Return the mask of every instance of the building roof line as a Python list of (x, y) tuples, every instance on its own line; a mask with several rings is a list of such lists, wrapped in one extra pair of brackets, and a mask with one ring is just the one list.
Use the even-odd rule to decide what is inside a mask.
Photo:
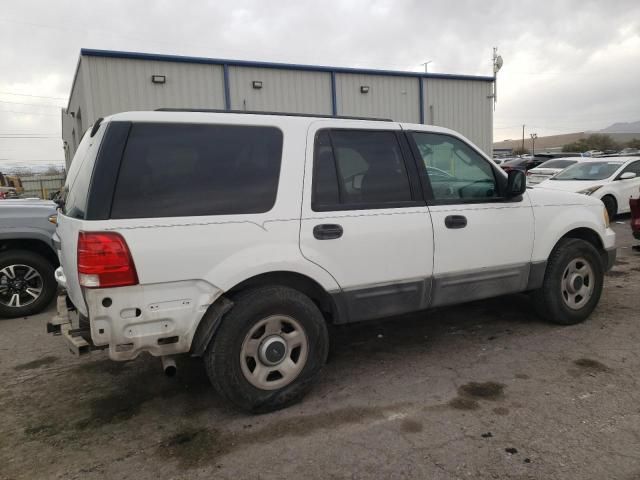
[(487, 82), (493, 82), (494, 78), (490, 76), (484, 76), (415, 72), (375, 69), (340, 67), (269, 62), (240, 60), (222, 59), (176, 55), (156, 54), (108, 50), (90, 49), (83, 48), (80, 52), (80, 56), (86, 56), (159, 61), (186, 63), (192, 63), (249, 67), (253, 67), (321, 72), (395, 76), (401, 77), (480, 81)]

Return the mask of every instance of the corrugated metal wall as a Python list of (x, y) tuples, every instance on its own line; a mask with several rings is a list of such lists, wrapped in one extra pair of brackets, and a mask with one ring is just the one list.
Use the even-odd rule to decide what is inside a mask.
[[(420, 123), (419, 103), (419, 83), (418, 78), (376, 75), (336, 73), (336, 81), (337, 115), (388, 118), (398, 121)], [(361, 86), (369, 86), (369, 93), (361, 93)]]
[(63, 109), (61, 113), (62, 119), (62, 138), (66, 142), (65, 149), (65, 158), (66, 168), (68, 169), (75, 149), (79, 143), (86, 128), (94, 122), (94, 118), (93, 113), (89, 107), (88, 102), (91, 98), (90, 87), (87, 86), (88, 81), (82, 67), (82, 60), (80, 60), (75, 81), (68, 105), (68, 110)]
[[(231, 109), (332, 115), (333, 109), (332, 75), (335, 79), (335, 108), (337, 115), (388, 118), (398, 121), (420, 123), (420, 81), (423, 87), (423, 123), (447, 127), (462, 133), (490, 156), (492, 151), (493, 105), (491, 97), (493, 83), (484, 79), (472, 80), (449, 78), (424, 78), (410, 74), (406, 76), (389, 73), (312, 71), (313, 67), (295, 68), (275, 68), (268, 65), (234, 65), (232, 60), (227, 68), (228, 99), (226, 99), (224, 65), (194, 59), (194, 62), (104, 56), (82, 55), (71, 95), (69, 110), (81, 115), (74, 118), (66, 113), (62, 114), (63, 139), (68, 143), (68, 155), (71, 159), (84, 130), (100, 117), (123, 111), (148, 110), (164, 107), (225, 109), (227, 100)], [(151, 83), (151, 75), (166, 75), (166, 84)], [(252, 81), (262, 81), (262, 89), (253, 88)], [(368, 93), (361, 93), (361, 86), (369, 87)]]
[(492, 86), (490, 82), (444, 79), (423, 79), (424, 85), (424, 117), (425, 123), (450, 128), (464, 135), (491, 157), (492, 152), (493, 130), (493, 111)]
[[(218, 65), (183, 63), (84, 56), (83, 61), (83, 69), (89, 77), (92, 92), (91, 103), (96, 118), (124, 111), (139, 110), (150, 110), (164, 107), (171, 107), (225, 109), (223, 67)], [(151, 80), (152, 75), (165, 75), (166, 84), (154, 84)]]
[[(231, 109), (238, 110), (252, 110), (278, 112), (305, 113), (332, 115), (331, 73), (249, 67), (239, 67), (229, 66), (229, 84)], [(253, 88), (253, 81), (261, 81), (263, 86), (259, 89)]]

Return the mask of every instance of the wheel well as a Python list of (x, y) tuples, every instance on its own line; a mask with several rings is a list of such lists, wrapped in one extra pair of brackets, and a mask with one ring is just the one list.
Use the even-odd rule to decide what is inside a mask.
[(586, 241), (590, 243), (600, 252), (604, 251), (604, 247), (600, 237), (595, 231), (585, 227), (577, 228), (568, 232), (561, 238), (571, 238), (580, 239)]
[(226, 293), (232, 295), (248, 288), (253, 288), (266, 285), (278, 285), (288, 287), (299, 291), (309, 297), (318, 307), (329, 322), (333, 322), (337, 316), (337, 309), (334, 301), (331, 296), (322, 286), (312, 279), (304, 275), (298, 273), (285, 271), (279, 271), (262, 274), (252, 277), (235, 286)]
[(8, 240), (0, 240), (0, 252), (12, 250), (25, 250), (34, 252), (40, 254), (52, 263), (52, 264), (57, 266), (59, 263), (57, 256), (51, 247), (41, 240), (31, 239), (10, 239)]

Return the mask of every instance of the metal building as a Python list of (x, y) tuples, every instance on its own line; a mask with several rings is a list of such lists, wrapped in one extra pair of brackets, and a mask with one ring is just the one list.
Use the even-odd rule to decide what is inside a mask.
[(492, 151), (493, 109), (493, 77), (392, 71), (260, 62), (126, 52), (82, 49), (73, 81), (68, 106), (62, 112), (62, 129), (67, 167), (84, 132), (97, 119), (117, 112), (163, 108), (198, 108), (282, 112), (388, 118), (398, 121), (430, 124), (451, 128), (465, 135), (490, 156)]

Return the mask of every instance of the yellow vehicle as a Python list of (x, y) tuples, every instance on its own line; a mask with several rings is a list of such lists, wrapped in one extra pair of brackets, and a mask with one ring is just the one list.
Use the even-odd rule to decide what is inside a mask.
[(0, 172), (0, 198), (12, 198), (16, 197), (24, 192), (24, 190), (21, 179), (16, 175), (5, 175)]

